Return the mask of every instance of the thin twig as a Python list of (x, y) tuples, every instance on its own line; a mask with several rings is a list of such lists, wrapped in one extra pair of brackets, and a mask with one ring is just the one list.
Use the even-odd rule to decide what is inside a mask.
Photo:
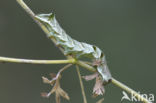
[(104, 100), (104, 98), (101, 99), (95, 103), (102, 103)]
[(81, 77), (80, 70), (77, 64), (76, 67), (76, 68), (78, 75), (80, 83), (81, 89), (82, 94), (84, 103), (87, 103), (87, 101), (84, 88), (83, 82)]
[[(44, 25), (43, 25), (35, 19), (35, 16), (31, 9), (22, 1), (24, 0), (17, 0), (17, 1), (26, 12), (30, 15), (41, 28), (48, 36), (49, 32)], [(134, 90), (131, 89), (125, 85), (118, 81), (113, 78), (112, 77), (112, 81), (111, 82), (115, 85), (130, 93), (134, 91)], [(90, 71), (95, 72), (96, 70), (96, 69), (89, 65), (85, 63), (80, 61), (76, 61), (77, 64), (81, 66)], [(140, 98), (138, 98), (142, 96), (136, 92), (134, 92), (134, 94), (137, 98), (141, 99)], [(143, 101), (143, 102), (147, 103), (151, 103), (149, 101), (143, 97), (144, 98)], [(50, 39), (55, 43), (56, 44), (55, 40), (54, 39)], [(63, 49), (59, 47), (60, 50), (63, 51)]]
[[(45, 33), (48, 37), (49, 33), (49, 32), (46, 27), (35, 18), (35, 13), (25, 4), (23, 0), (17, 0), (17, 1), (22, 8), (28, 13), (31, 17), (39, 26)], [(55, 39), (51, 38), (50, 38), (56, 46), (57, 46), (56, 43)], [(63, 49), (60, 47), (58, 47), (62, 53), (63, 53)]]
[[(138, 93), (132, 89), (120, 82), (112, 77), (111, 81), (112, 83), (113, 84), (118, 87), (126, 91), (131, 94), (132, 92), (133, 94), (138, 100), (142, 100), (142, 102), (147, 103), (152, 103)], [(81, 61), (80, 61), (75, 62), (79, 65), (92, 72), (96, 72), (96, 69), (93, 67)]]
[(68, 64), (66, 65), (61, 69), (59, 71), (60, 74), (65, 70), (72, 66), (72, 64)]
[(96, 72), (96, 69), (93, 67), (87, 64), (82, 61), (76, 61), (76, 65), (77, 64), (83, 67), (89, 71), (94, 72)]
[(134, 95), (134, 96), (138, 98), (138, 100), (140, 100), (144, 102), (145, 103), (152, 103), (145, 98), (139, 94), (138, 93), (127, 86), (113, 78), (112, 79), (112, 83), (117, 86), (121, 88), (129, 93)]
[(5, 62), (18, 63), (25, 63), (29, 64), (27, 63), (32, 64), (64, 64), (73, 63), (71, 64), (75, 63), (75, 60), (74, 59), (60, 60), (38, 60), (24, 59), (12, 58), (4, 57), (0, 57), (0, 62)]

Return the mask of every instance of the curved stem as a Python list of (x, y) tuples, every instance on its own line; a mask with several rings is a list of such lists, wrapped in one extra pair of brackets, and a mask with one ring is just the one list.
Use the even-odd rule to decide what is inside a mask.
[(18, 63), (23, 63), (36, 64), (63, 64), (72, 63), (72, 64), (76, 62), (76, 60), (74, 59), (60, 60), (36, 60), (26, 59), (12, 58), (4, 57), (0, 57), (0, 62), (5, 62)]
[[(45, 26), (36, 19), (35, 18), (35, 13), (25, 4), (23, 0), (17, 0), (17, 1), (22, 8), (28, 13), (31, 17), (39, 26), (44, 32), (47, 36), (48, 38), (49, 32)], [(57, 46), (56, 43), (56, 41), (52, 38), (50, 38), (56, 46)], [(58, 47), (62, 53), (63, 53), (63, 49), (60, 47)]]
[(152, 103), (138, 93), (127, 86), (117, 80), (113, 78), (112, 79), (112, 83), (117, 86), (121, 88), (126, 91), (132, 95), (133, 93), (133, 97), (134, 96), (139, 100), (143, 101), (145, 103)]

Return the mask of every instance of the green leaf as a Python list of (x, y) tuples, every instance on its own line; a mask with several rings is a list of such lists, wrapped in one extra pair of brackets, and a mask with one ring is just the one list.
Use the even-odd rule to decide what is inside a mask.
[[(76, 40), (71, 38), (61, 27), (57, 21), (54, 14), (52, 13), (48, 14), (40, 14), (35, 16), (35, 18), (45, 26), (49, 32), (49, 35), (47, 36), (54, 38), (56, 41), (57, 45), (58, 45), (62, 46), (64, 50), (64, 54), (67, 55), (72, 55), (74, 58), (79, 59), (81, 57), (87, 57), (92, 59), (99, 60), (99, 59), (105, 62), (106, 62), (105, 57), (102, 51), (96, 46), (92, 45), (82, 42), (80, 42)], [(102, 75), (103, 80), (107, 82), (111, 79), (111, 75), (108, 69), (107, 64), (103, 65), (102, 63), (101, 65), (97, 67), (98, 72)]]

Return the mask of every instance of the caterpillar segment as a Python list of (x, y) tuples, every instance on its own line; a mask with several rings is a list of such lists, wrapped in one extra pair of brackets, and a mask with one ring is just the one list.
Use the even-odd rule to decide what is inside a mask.
[(95, 67), (101, 76), (104, 83), (105, 84), (106, 84), (111, 80), (111, 76), (112, 77), (107, 65), (105, 56), (103, 52), (97, 46), (89, 44), (82, 42), (80, 42), (70, 37), (61, 27), (57, 21), (54, 14), (52, 13), (48, 13), (50, 14), (39, 14), (34, 17), (45, 26), (49, 32), (49, 38), (55, 39), (57, 44), (63, 48), (64, 52), (65, 55), (69, 55), (69, 54), (73, 56), (74, 58), (78, 59), (84, 57), (92, 59), (94, 59), (94, 62), (99, 62)]

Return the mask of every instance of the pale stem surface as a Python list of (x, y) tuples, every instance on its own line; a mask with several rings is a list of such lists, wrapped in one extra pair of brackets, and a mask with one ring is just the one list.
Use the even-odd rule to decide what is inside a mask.
[(71, 63), (73, 64), (77, 61), (74, 59), (60, 60), (38, 60), (24, 59), (12, 58), (4, 57), (0, 57), (0, 62), (5, 62), (3, 63), (7, 62), (16, 63), (21, 63), (34, 64), (66, 64)]
[(84, 87), (81, 75), (80, 70), (77, 64), (76, 67), (76, 68), (78, 75), (80, 83), (81, 90), (83, 98), (84, 103), (87, 103), (87, 101)]

